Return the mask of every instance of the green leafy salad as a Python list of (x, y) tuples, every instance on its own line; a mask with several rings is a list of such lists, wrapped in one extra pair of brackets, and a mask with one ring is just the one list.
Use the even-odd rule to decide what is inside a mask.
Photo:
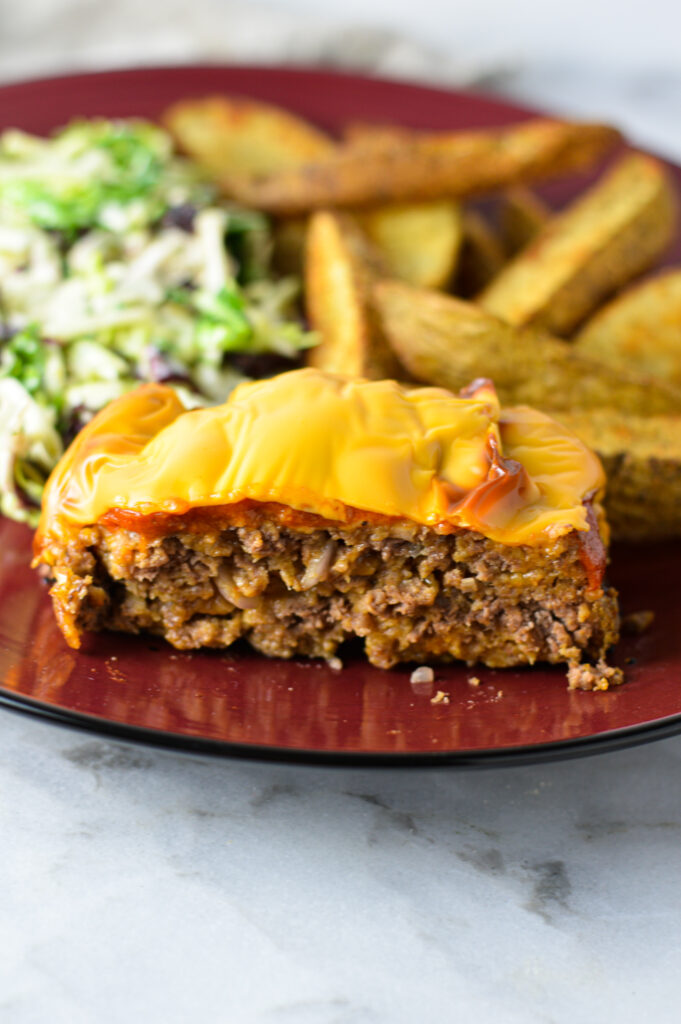
[(296, 316), (297, 281), (291, 278), (273, 279), (269, 265), (270, 240), (268, 223), (261, 214), (219, 200), (216, 189), (193, 164), (175, 155), (169, 135), (146, 121), (95, 121), (75, 122), (46, 140), (13, 129), (0, 135), (0, 513), (35, 523), (44, 482), (68, 442), (93, 414), (114, 398), (145, 381), (163, 381), (178, 389), (188, 407), (223, 402), (235, 385), (259, 369), (284, 366), (315, 340)]

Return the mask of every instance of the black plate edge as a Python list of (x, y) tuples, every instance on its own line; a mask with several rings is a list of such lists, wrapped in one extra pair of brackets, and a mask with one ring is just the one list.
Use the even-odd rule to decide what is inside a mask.
[(232, 743), (135, 726), (53, 706), (0, 688), (0, 707), (13, 712), (43, 719), (57, 725), (66, 725), (79, 730), (141, 745), (189, 754), (198, 754), (230, 760), (248, 760), (334, 767), (404, 768), (423, 767), (512, 767), (546, 763), (617, 751), (681, 734), (681, 714), (652, 722), (577, 739), (544, 744), (472, 751), (439, 751), (415, 753), (398, 753), (313, 750)]

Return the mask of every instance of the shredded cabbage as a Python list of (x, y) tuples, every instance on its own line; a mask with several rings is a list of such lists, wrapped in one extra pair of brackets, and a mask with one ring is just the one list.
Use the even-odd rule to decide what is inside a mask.
[(153, 223), (172, 202), (175, 193), (185, 202), (187, 196), (205, 202), (214, 195), (213, 190), (203, 184), (193, 165), (173, 157), (171, 140), (160, 128), (142, 121), (119, 122), (96, 120), (75, 122), (48, 141), (16, 130), (6, 131), (0, 139), (0, 213), (3, 223), (21, 224), (27, 221), (41, 228), (70, 233), (98, 226), (116, 231)]
[(293, 279), (272, 280), (269, 275), (270, 232), (262, 214), (223, 203), (195, 165), (174, 155), (169, 135), (144, 121), (78, 121), (45, 140), (13, 129), (0, 135), (0, 402), (3, 456), (0, 484), (0, 509), (5, 515), (32, 520), (31, 503), (39, 503), (45, 477), (74, 433), (105, 403), (146, 380), (165, 381), (176, 387), (189, 405), (221, 402), (244, 376), (231, 361), (239, 354), (272, 354), (292, 360), (317, 339), (303, 329), (297, 311), (298, 283)]
[(63, 451), (62, 441), (55, 427), (53, 411), (49, 407), (39, 404), (18, 380), (8, 377), (0, 379), (0, 512), (12, 518), (35, 525), (37, 518), (37, 508), (47, 476)]

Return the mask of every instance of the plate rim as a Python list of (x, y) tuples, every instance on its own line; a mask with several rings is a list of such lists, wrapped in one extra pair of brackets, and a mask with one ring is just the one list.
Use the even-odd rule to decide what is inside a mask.
[(247, 61), (222, 62), (209, 60), (196, 62), (165, 62), (69, 71), (57, 71), (43, 75), (0, 81), (0, 94), (15, 90), (46, 86), (54, 83), (75, 82), (86, 79), (133, 76), (142, 74), (196, 72), (230, 72), (284, 76), (315, 77), (385, 85), (447, 96), (462, 95), (501, 107), (517, 111), (529, 117), (544, 116), (556, 119), (569, 116), (549, 112), (543, 107), (504, 97), (476, 86), (436, 84), (405, 76), (393, 76), (359, 70), (329, 67), (301, 62), (289, 62), (282, 64), (275, 62), (252, 63)]
[[(0, 681), (0, 705), (4, 710), (37, 718), (90, 734), (147, 747), (223, 759), (315, 765), (322, 767), (423, 768), (429, 767), (488, 768), (541, 764), (616, 751), (681, 734), (681, 712), (642, 723), (571, 739), (536, 744), (478, 749), (407, 752), (328, 750), (230, 742), (131, 724), (45, 702), (8, 689)], [(313, 78), (382, 85), (450, 97), (463, 96), (521, 116), (561, 116), (537, 106), (505, 98), (476, 87), (438, 85), (403, 76), (397, 77), (297, 63), (206, 62), (170, 63), (62, 71), (0, 83), (0, 98), (15, 92), (46, 88), (53, 84), (79, 84), (95, 79), (127, 78), (141, 75), (225, 72)], [(646, 146), (645, 151), (658, 156)]]
[(54, 705), (11, 691), (0, 685), (0, 708), (44, 720), (56, 725), (65, 725), (83, 732), (151, 748), (237, 761), (250, 760), (265, 763), (282, 763), (328, 767), (413, 768), (457, 767), (462, 768), (497, 767), (501, 768), (549, 763), (617, 751), (676, 736), (681, 733), (681, 713), (648, 722), (569, 740), (559, 740), (548, 743), (483, 749), (400, 752), (326, 750), (230, 742), (134, 725)]

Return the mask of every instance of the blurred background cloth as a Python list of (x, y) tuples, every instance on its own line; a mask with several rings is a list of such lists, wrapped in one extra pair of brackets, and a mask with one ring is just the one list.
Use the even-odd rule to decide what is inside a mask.
[(315, 64), (450, 85), (480, 87), (564, 113), (615, 121), (641, 143), (667, 154), (681, 156), (681, 127), (678, 116), (681, 94), (681, 72), (678, 59), (681, 34), (681, 5), (670, 0), (620, 1), (617, 6), (579, 0), (560, 6), (537, 0), (476, 0), (475, 4), (442, 0), (371, 0), (278, 0), (269, 4), (210, 0), (0, 0), (0, 80), (7, 81), (57, 72), (164, 63), (215, 62)]

